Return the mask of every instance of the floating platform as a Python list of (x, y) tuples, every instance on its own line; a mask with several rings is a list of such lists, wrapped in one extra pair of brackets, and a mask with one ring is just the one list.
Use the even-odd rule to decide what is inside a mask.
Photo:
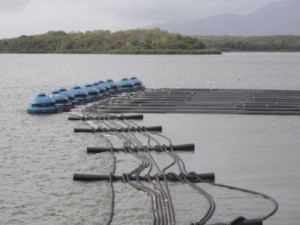
[(127, 97), (121, 96), (114, 97), (108, 101), (96, 103), (93, 107), (93, 110), (97, 110), (97, 112), (114, 113), (201, 113), (234, 114), (248, 114), (271, 115), (300, 115), (300, 91), (296, 90), (269, 90), (247, 89), (146, 89), (142, 91), (130, 93)]

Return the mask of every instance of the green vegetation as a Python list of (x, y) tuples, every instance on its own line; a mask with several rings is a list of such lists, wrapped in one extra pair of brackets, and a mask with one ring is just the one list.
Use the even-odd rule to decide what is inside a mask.
[(90, 53), (99, 54), (221, 54), (221, 51), (300, 51), (300, 36), (256, 36), (250, 37), (228, 36), (206, 36), (194, 37), (171, 33), (158, 29), (137, 29), (123, 31), (113, 32), (102, 30), (89, 32), (68, 33), (61, 31), (51, 31), (45, 34), (28, 36), (23, 35), (17, 38), (7, 39), (0, 40), (0, 53), (81, 53), (86, 54)]
[(300, 51), (300, 36), (286, 35), (288, 36), (257, 36), (249, 37), (227, 36), (202, 36), (200, 37), (206, 46), (206, 47), (217, 48), (223, 51)]
[(51, 31), (45, 34), (29, 36), (23, 36), (16, 38), (0, 40), (0, 52), (5, 53), (88, 53), (123, 54), (220, 54), (221, 52), (215, 49), (206, 49), (205, 46), (200, 38), (168, 33), (159, 29), (153, 29), (149, 30), (141, 29), (132, 30), (113, 32), (101, 30), (97, 31), (81, 33), (66, 33), (63, 31)]

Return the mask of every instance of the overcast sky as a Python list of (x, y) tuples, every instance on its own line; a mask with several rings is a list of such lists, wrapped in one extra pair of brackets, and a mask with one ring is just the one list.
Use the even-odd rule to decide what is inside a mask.
[(67, 32), (75, 31), (100, 30), (108, 30), (115, 31), (125, 29), (137, 28), (159, 23), (174, 21), (195, 20), (214, 15), (227, 12), (242, 14), (250, 13), (271, 2), (280, 0), (0, 0), (0, 38), (4, 38), (17, 37), (24, 34), (27, 35), (44, 33), (52, 30), (63, 30)]

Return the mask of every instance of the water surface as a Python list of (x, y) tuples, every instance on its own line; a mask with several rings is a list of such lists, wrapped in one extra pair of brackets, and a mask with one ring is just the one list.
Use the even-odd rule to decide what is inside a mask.
[[(0, 222), (5, 225), (34, 224), (50, 225), (55, 224), (104, 224), (108, 221), (110, 210), (110, 185), (104, 182), (84, 183), (71, 181), (73, 173), (87, 173), (108, 174), (112, 167), (112, 158), (109, 154), (87, 155), (85, 150), (87, 146), (107, 146), (105, 139), (101, 134), (92, 135), (73, 133), (73, 128), (86, 125), (81, 122), (67, 121), (68, 113), (45, 116), (28, 115), (25, 110), (30, 99), (41, 91), (48, 93), (55, 89), (63, 86), (69, 88), (76, 84), (82, 85), (86, 83), (108, 78), (118, 80), (125, 76), (137, 75), (147, 87), (212, 88), (299, 89), (300, 85), (300, 53), (226, 53), (222, 55), (202, 56), (188, 56), (81, 55), (44, 55), (10, 54), (0, 55), (0, 95), (1, 149), (0, 164), (1, 175), (0, 190)], [(221, 115), (146, 114), (141, 125), (163, 125), (163, 134), (172, 139), (174, 144), (195, 143), (196, 152), (179, 154), (186, 162), (188, 170), (199, 172), (216, 172), (216, 182), (233, 185), (260, 191), (273, 197), (279, 202), (280, 208), (277, 214), (265, 223), (266, 225), (299, 224), (300, 193), (299, 148), (300, 119), (296, 116)], [(208, 186), (202, 186), (214, 196), (217, 203), (217, 210), (211, 222), (228, 221), (240, 215), (251, 218), (263, 216), (273, 207), (265, 200), (241, 193)], [(115, 184), (116, 192), (116, 213), (112, 224), (151, 224), (150, 202), (147, 196), (121, 182)], [(177, 224), (188, 224), (201, 218), (207, 205), (204, 199), (184, 185), (172, 184), (171, 189), (177, 217)], [(117, 173), (126, 172), (138, 164), (131, 156), (120, 152), (117, 156)], [(109, 136), (110, 140), (117, 145), (121, 144), (117, 138)], [(156, 160), (161, 163), (167, 163), (164, 158), (157, 155)], [(238, 75), (240, 80), (235, 80)]]

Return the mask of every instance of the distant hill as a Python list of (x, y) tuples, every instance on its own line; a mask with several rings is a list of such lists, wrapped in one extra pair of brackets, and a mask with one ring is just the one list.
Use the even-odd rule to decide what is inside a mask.
[(154, 26), (168, 31), (191, 35), (220, 35), (243, 36), (281, 35), (300, 35), (300, 0), (286, 0), (288, 1), (273, 2), (250, 14), (244, 15), (240, 15), (227, 13), (204, 19), (198, 21), (184, 22), (172, 22), (156, 25)]

